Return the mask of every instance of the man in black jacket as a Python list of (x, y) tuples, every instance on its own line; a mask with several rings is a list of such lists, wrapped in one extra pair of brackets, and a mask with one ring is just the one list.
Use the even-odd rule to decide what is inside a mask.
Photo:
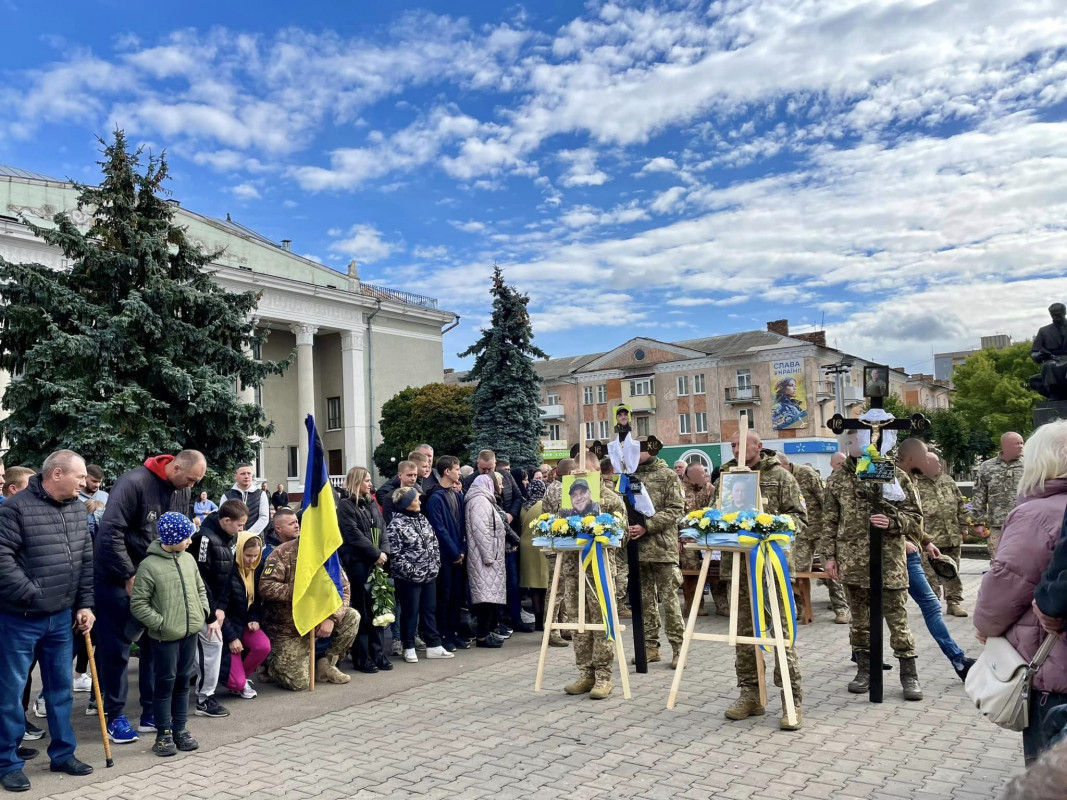
[(235, 568), (234, 548), (237, 536), (246, 526), (249, 515), (249, 508), (240, 500), (230, 499), (224, 501), (217, 512), (207, 517), (197, 533), (192, 538), (189, 551), (195, 558), (206, 588), (210, 612), (198, 635), (196, 716), (223, 717), (230, 715), (228, 710), (218, 702), (214, 695), (218, 685), (223, 658), (223, 640), (209, 630), (209, 623), (225, 621), (230, 591), (230, 581)]
[(94, 622), (93, 554), (84, 505), (78, 501), (78, 492), (85, 488), (86, 468), (84, 460), (71, 450), (53, 452), (45, 461), (41, 473), (31, 478), (26, 489), (12, 496), (0, 508), (0, 630), (4, 639), (0, 651), (0, 782), (7, 791), (25, 791), (31, 788), (17, 750), (26, 728), (19, 694), (36, 654), (42, 675), (51, 743), (48, 748), (51, 771), (85, 776), (94, 770), (75, 757), (76, 739), (70, 720), (72, 707), (73, 654), (72, 625), (76, 625), (81, 636), (91, 630)]
[(382, 509), (383, 518), (386, 525), (390, 521), (393, 511), (392, 494), (397, 488), (414, 486), (418, 489), (418, 466), (414, 461), (404, 460), (398, 466), (398, 474), (380, 487), (374, 495)]
[[(174, 510), (191, 517), (191, 488), (202, 479), (207, 467), (203, 453), (187, 449), (176, 456), (162, 455), (146, 459), (144, 466), (128, 471), (116, 481), (98, 529), (95, 545), (95, 593), (99, 618), (99, 646), (97, 656), (109, 736), (115, 743), (131, 743), (139, 738), (128, 722), (124, 712), (128, 693), (127, 670), (131, 642), (138, 629), (129, 612), (129, 600), (137, 567), (146, 554), (148, 545), (158, 537), (157, 520), (165, 512)], [(142, 712), (139, 728), (142, 732), (154, 732), (152, 651), (150, 637), (140, 638), (139, 689)]]

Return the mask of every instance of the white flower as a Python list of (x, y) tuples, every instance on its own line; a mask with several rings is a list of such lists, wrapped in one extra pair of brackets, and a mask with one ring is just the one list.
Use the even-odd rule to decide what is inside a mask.
[(393, 623), (395, 619), (393, 612), (386, 612), (372, 619), (372, 626), (377, 627), (384, 627)]

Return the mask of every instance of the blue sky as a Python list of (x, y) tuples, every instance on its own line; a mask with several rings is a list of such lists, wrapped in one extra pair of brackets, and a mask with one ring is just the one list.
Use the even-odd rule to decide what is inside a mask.
[(488, 278), (494, 261), (529, 295), (538, 345), (556, 357), (608, 348), (634, 335), (673, 340), (762, 327), (767, 320), (788, 318), (796, 331), (824, 325), (832, 345), (915, 371), (932, 371), (932, 352), (976, 346), (981, 335), (999, 332), (1026, 338), (1047, 321), (1047, 303), (1067, 297), (1067, 10), (1060, 1), (721, 0), (709, 3), (488, 3), (184, 2), (173, 6), (58, 0), (44, 13), (26, 0), (0, 0), (5, 25), (0, 60), (0, 163), (89, 182), (96, 174), (96, 136), (120, 125), (133, 140), (169, 152), (174, 196), (196, 212), (232, 218), (336, 269), (355, 259), (364, 280), (437, 297), (463, 320), (444, 342), (449, 366), (488, 320)]

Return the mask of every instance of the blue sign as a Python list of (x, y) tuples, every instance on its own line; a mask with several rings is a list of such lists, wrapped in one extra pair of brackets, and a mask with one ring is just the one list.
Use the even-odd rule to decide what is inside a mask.
[(827, 453), (832, 454), (838, 451), (838, 445), (836, 441), (795, 441), (793, 442), (784, 442), (782, 448), (783, 452), (787, 454), (818, 453)]

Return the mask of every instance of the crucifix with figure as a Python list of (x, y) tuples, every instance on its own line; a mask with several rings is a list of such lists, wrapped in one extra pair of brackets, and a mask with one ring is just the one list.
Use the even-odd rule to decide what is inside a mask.
[[(881, 703), (883, 699), (883, 597), (883, 529), (872, 524), (870, 528), (869, 549), (870, 610), (870, 676), (869, 699), (871, 703)], [(883, 431), (890, 430), (924, 434), (930, 430), (930, 419), (919, 413), (905, 419), (892, 419), (885, 422), (869, 422), (859, 419), (848, 419), (836, 413), (825, 425), (836, 435), (849, 431), (869, 430), (872, 445), (881, 453)], [(871, 409), (883, 409), (884, 398), (888, 393), (888, 367), (875, 365), (865, 368), (864, 394), (869, 397)], [(893, 481), (892, 461), (885, 457), (878, 460), (876, 465), (889, 465), (887, 470), (873, 470), (868, 473), (859, 473), (858, 477), (868, 483), (867, 490), (872, 508), (877, 508), (882, 502), (881, 484)]]

